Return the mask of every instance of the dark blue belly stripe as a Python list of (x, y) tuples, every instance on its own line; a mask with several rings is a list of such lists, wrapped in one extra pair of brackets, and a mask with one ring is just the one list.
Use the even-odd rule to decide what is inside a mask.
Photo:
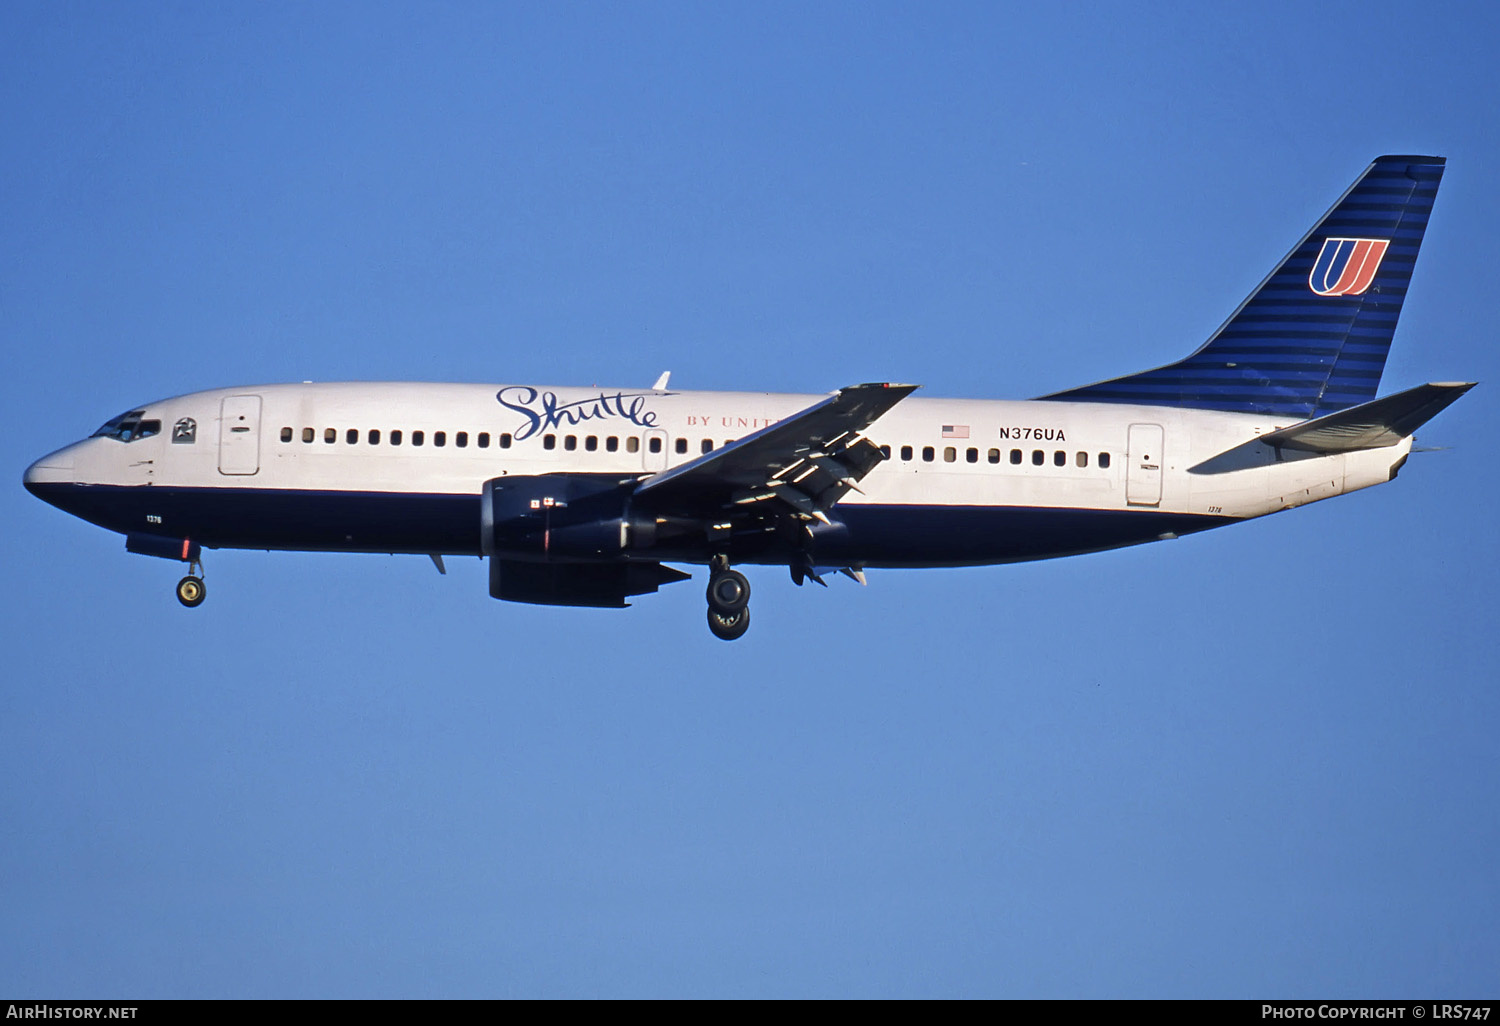
[[(210, 548), (228, 548), (478, 555), (480, 551), (480, 496), (456, 494), (324, 491), (229, 488), (132, 487), (43, 484), (32, 489), (49, 503), (112, 531), (192, 540)], [(1147, 542), (1168, 534), (1182, 535), (1236, 522), (1236, 518), (1142, 510), (1102, 510), (1003, 506), (849, 505), (834, 508), (831, 525), (815, 526), (812, 556), (816, 565), (913, 566), (972, 565), (1042, 559)], [(784, 563), (792, 556), (773, 545), (732, 553), (737, 562)], [(664, 552), (645, 550), (639, 556), (670, 561), (702, 562), (712, 553), (691, 546)]]

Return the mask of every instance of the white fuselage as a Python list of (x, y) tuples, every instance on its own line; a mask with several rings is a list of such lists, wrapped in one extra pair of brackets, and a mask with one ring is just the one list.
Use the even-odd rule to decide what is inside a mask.
[[(253, 386), (193, 393), (141, 406), (141, 419), (160, 428), (132, 441), (96, 436), (43, 458), (27, 474), (28, 485), (67, 486), (82, 497), (73, 512), (117, 531), (193, 539), (210, 546), (477, 554), (481, 550), (477, 507), (485, 482), (501, 476), (576, 473), (645, 477), (693, 459), (822, 401), (819, 395), (412, 383), (334, 383)], [(1389, 480), (1410, 451), (1410, 438), (1390, 447), (1332, 455), (1277, 450), (1254, 441), (1292, 419), (1171, 407), (1051, 401), (999, 401), (909, 398), (890, 410), (864, 433), (890, 453), (835, 509), (823, 535), (830, 565), (954, 565), (1038, 558), (1131, 544), (1270, 513)]]

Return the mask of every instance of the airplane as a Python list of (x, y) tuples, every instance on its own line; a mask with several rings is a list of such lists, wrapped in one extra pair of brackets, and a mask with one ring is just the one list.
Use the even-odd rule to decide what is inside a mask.
[(202, 549), (226, 548), (424, 554), (445, 574), (444, 555), (488, 559), (490, 595), (501, 600), (563, 606), (617, 607), (691, 575), (667, 564), (707, 565), (707, 623), (716, 637), (734, 641), (748, 630), (750, 585), (734, 565), (785, 565), (798, 586), (839, 572), (864, 584), (866, 569), (973, 566), (1060, 557), (1185, 536), (1391, 481), (1409, 458), (1415, 431), (1474, 386), (1474, 382), (1432, 382), (1377, 399), (1376, 392), (1445, 164), (1441, 156), (1379, 156), (1201, 348), (1177, 363), (1024, 401), (912, 398), (913, 384), (861, 383), (824, 395), (672, 390), (666, 373), (649, 389), (422, 383), (309, 383), (220, 388), (135, 406), (84, 439), (37, 460), (24, 473), (24, 487), (53, 506), (125, 536), (126, 550), (187, 563), (176, 597), (186, 607), (204, 602)]

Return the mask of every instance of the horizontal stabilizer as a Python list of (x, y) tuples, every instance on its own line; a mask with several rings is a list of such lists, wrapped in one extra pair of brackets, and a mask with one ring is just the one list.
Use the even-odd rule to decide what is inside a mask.
[(1263, 443), (1275, 447), (1327, 454), (1392, 446), (1409, 436), (1473, 387), (1475, 382), (1462, 383), (1430, 383), (1275, 431), (1258, 439)]

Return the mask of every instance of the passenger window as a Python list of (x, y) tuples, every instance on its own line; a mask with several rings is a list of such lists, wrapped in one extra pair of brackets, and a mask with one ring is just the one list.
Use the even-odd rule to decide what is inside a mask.
[(597, 451), (599, 444), (598, 436), (587, 436), (585, 440), (585, 449), (590, 452)]
[(926, 462), (932, 462), (935, 458), (935, 449), (931, 446), (925, 446), (922, 450), (922, 459)]
[(435, 447), (444, 447), (446, 444), (446, 432), (438, 431), (434, 432), (433, 441)]
[(978, 448), (968, 448), (966, 452), (966, 461), (969, 463), (978, 463), (979, 453)]
[(351, 445), (358, 444), (359, 436), (359, 430), (350, 428), (346, 432), (346, 443)]
[(1088, 466), (1088, 453), (1080, 451), (1076, 453), (1076, 465), (1080, 468), (1084, 468)]
[(614, 452), (618, 451), (619, 445), (619, 441), (617, 436), (608, 436), (605, 441), (605, 447), (608, 452)]
[(367, 438), (368, 444), (373, 445), (378, 445), (380, 442), (381, 433), (379, 429), (370, 429)]
[(1098, 466), (1103, 469), (1108, 469), (1110, 465), (1110, 454), (1107, 452), (1100, 452), (1098, 455)]
[(911, 461), (913, 458), (913, 448), (909, 445), (903, 445), (900, 450), (900, 458), (904, 461)]
[(289, 427), (283, 427), (281, 430), (280, 436), (282, 443), (291, 442), (293, 438), (293, 430)]
[(305, 443), (310, 443), (314, 441), (315, 433), (311, 427), (305, 427), (302, 431), (302, 441)]
[(663, 450), (662, 439), (658, 436), (654, 436), (650, 438), (648, 448), (651, 453), (661, 453)]
[(1011, 449), (1009, 458), (1012, 465), (1020, 465), (1023, 460), (1023, 454), (1021, 450), (1017, 449)]
[(675, 451), (679, 454), (686, 454), (688, 447), (687, 439), (684, 437), (680, 437), (675, 440)]
[(1041, 450), (1034, 450), (1032, 454), (1032, 461), (1033, 465), (1038, 466), (1044, 465), (1045, 459), (1045, 453)]
[(577, 436), (571, 434), (564, 437), (564, 447), (566, 451), (576, 451), (578, 443)]
[(389, 444), (393, 446), (400, 446), (402, 443), (402, 430), (398, 429), (392, 429), (389, 434)]
[(1001, 461), (1001, 451), (997, 448), (992, 448), (988, 450), (988, 462), (991, 464), (999, 464)]
[(491, 437), (489, 432), (482, 432), (477, 435), (476, 441), (477, 447), (487, 449), (490, 445)]
[(337, 438), (337, 433), (336, 429), (330, 427), (325, 429), (324, 436), (324, 442), (327, 444), (332, 444), (336, 442)]
[(411, 444), (414, 446), (421, 446), (424, 444), (425, 434), (423, 430), (413, 430), (411, 437)]
[(956, 461), (956, 457), (957, 455), (955, 447), (950, 446), (945, 448), (943, 458), (945, 462), (951, 463)]
[(1065, 467), (1067, 462), (1066, 451), (1059, 450), (1054, 452), (1054, 465), (1058, 467)]
[(469, 439), (468, 432), (458, 432), (455, 437), (455, 443), (456, 447), (463, 448), (467, 447)]
[(640, 446), (640, 439), (636, 436), (626, 436), (625, 441), (626, 451), (633, 454), (639, 452)]
[(879, 447), (884, 460), (890, 460), (892, 457), (892, 448), (888, 445), (883, 445)]
[(507, 449), (512, 446), (512, 435), (509, 433), (502, 433), (499, 437), (499, 448)]
[(554, 450), (556, 447), (556, 434), (547, 434), (543, 436), (543, 448), (547, 450)]
[(707, 454), (711, 452), (713, 448), (713, 444), (711, 439), (703, 439), (700, 448), (702, 454)]

